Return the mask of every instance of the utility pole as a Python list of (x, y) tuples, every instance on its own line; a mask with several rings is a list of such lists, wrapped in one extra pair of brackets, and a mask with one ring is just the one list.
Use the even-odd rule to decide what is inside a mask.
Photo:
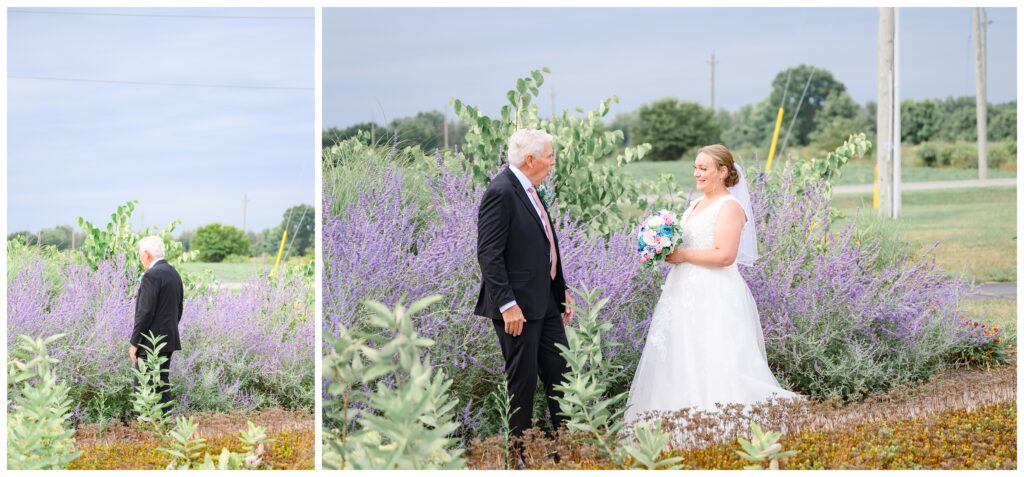
[(376, 143), (375, 136), (375, 115), (372, 111), (371, 114), (371, 144), (375, 144)]
[(878, 49), (878, 103), (876, 123), (877, 135), (876, 147), (877, 167), (877, 185), (878, 203), (880, 215), (887, 218), (898, 218), (897, 204), (895, 197), (899, 192), (893, 176), (897, 170), (894, 166), (894, 161), (898, 156), (894, 153), (899, 147), (898, 127), (895, 123), (899, 106), (895, 88), (895, 9), (891, 7), (879, 8)]
[(446, 102), (444, 110), (443, 125), (444, 146), (445, 150), (449, 148), (449, 143), (448, 120), (448, 105)]
[(976, 85), (977, 138), (978, 144), (978, 164), (979, 180), (987, 180), (987, 97), (986, 93), (987, 73), (987, 14), (983, 8), (973, 8), (973, 33), (975, 41)]
[(554, 121), (556, 117), (556, 111), (555, 100), (556, 94), (554, 86), (552, 86), (550, 91), (551, 107), (551, 120)]
[(711, 58), (709, 62), (710, 66), (710, 108), (713, 114), (715, 110), (715, 64), (717, 63), (715, 59), (715, 53), (713, 49), (711, 56)]
[(248, 202), (247, 198), (247, 194), (243, 194), (243, 214), (242, 231), (244, 235), (247, 229), (247, 202)]

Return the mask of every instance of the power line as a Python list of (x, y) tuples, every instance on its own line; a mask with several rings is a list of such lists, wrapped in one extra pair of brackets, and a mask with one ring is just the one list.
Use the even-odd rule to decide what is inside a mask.
[(168, 14), (153, 14), (119, 13), (83, 12), (59, 11), (19, 10), (7, 10), (10, 13), (57, 15), (101, 16), (126, 17), (172, 18), (191, 19), (220, 19), (245, 20), (313, 20), (313, 17), (295, 16), (249, 16), (227, 15), (190, 15)]
[(278, 90), (292, 90), (311, 91), (315, 88), (306, 87), (267, 86), (257, 85), (235, 85), (204, 83), (153, 82), (149, 81), (112, 80), (102, 79), (72, 78), (18, 75), (8, 75), (8, 79), (16, 79), (50, 81), (94, 83), (109, 84), (123, 84), (132, 85), (155, 86), (191, 87), (208, 88), (243, 89)]

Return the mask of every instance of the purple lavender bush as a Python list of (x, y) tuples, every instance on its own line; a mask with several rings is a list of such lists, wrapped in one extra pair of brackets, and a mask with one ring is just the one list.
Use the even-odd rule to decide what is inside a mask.
[(879, 266), (879, 241), (859, 241), (856, 217), (840, 230), (831, 229), (828, 184), (818, 181), (796, 186), (791, 170), (769, 180), (761, 173), (751, 183), (752, 206), (757, 223), (761, 258), (753, 267), (741, 267), (759, 309), (769, 360), (778, 378), (789, 387), (816, 398), (836, 397), (848, 401), (898, 385), (927, 378), (942, 367), (947, 356), (976, 339), (967, 334), (959, 309), (966, 284), (946, 277), (927, 254), (914, 260), (902, 258)]
[[(247, 409), (275, 406), (312, 410), (314, 401), (314, 336), (312, 305), (307, 295), (309, 287), (300, 276), (289, 280), (255, 277), (236, 292), (206, 288), (187, 292), (181, 327), (183, 350), (173, 355), (171, 377), (177, 413)], [(78, 405), (75, 415), (86, 422), (122, 416), (130, 407), (131, 380), (127, 341), (133, 324), (136, 284), (126, 276), (124, 260), (101, 262), (94, 273), (89, 266), (72, 260), (55, 270), (42, 255), (16, 260), (22, 266), (10, 272), (13, 278), (8, 281), (8, 346), (21, 334), (36, 337), (61, 332), (67, 335), (52, 355), (60, 361), (57, 370), (60, 379), (71, 386), (71, 396)]]
[[(402, 195), (410, 181), (408, 169), (391, 163), (382, 175), (350, 202), (341, 216), (325, 214), (323, 227), (324, 273), (324, 336), (335, 334), (340, 324), (350, 329), (360, 326), (363, 318), (362, 300), (373, 299), (392, 307), (402, 296), (414, 298), (440, 293), (445, 300), (417, 317), (418, 334), (435, 341), (433, 359), (454, 380), (453, 390), (463, 409), (465, 429), (486, 435), (498, 428), (490, 409), (485, 409), (487, 397), (502, 376), (503, 363), (490, 321), (473, 315), (481, 277), (476, 257), (476, 209), (483, 190), (468, 174), (455, 175), (442, 159), (424, 157), (436, 166), (426, 177), (426, 205)], [(613, 323), (611, 340), (621, 343), (613, 358), (627, 368), (621, 375), (610, 378), (613, 388), (627, 389), (646, 334), (653, 298), (659, 293), (660, 276), (642, 271), (635, 257), (635, 237), (630, 229), (606, 237), (588, 234), (583, 226), (556, 210), (551, 215), (556, 218), (567, 282), (603, 288), (610, 303), (601, 317)], [(333, 210), (332, 196), (325, 193), (324, 210)], [(377, 154), (380, 160), (389, 161), (382, 148)]]

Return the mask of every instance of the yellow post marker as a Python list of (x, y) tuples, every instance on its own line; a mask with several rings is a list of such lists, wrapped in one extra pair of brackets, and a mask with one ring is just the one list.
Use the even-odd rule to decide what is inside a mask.
[(874, 171), (874, 179), (873, 202), (873, 208), (878, 210), (879, 206), (879, 188), (878, 165), (876, 161), (876, 165)]
[(270, 276), (272, 277), (275, 275), (280, 263), (284, 249), (285, 244), (287, 235), (287, 231), (285, 230), (282, 235), (282, 239), (279, 247), (279, 251), (276, 258), (275, 265)]
[(780, 107), (778, 111), (777, 119), (770, 148), (770, 150), (766, 166), (766, 172), (770, 172), (774, 156), (784, 112), (784, 108)]

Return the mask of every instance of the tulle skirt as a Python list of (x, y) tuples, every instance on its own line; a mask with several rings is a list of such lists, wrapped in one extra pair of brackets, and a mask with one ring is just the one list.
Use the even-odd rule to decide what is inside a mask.
[(792, 398), (798, 395), (781, 387), (769, 368), (766, 357), (763, 334), (755, 302), (746, 283), (735, 265), (722, 268), (683, 263), (673, 267), (664, 284), (662, 294), (655, 308), (645, 345), (630, 389), (625, 416), (627, 422), (635, 421), (639, 414), (652, 411), (674, 412), (687, 406), (710, 412), (716, 410), (716, 403), (753, 405), (771, 398)]

